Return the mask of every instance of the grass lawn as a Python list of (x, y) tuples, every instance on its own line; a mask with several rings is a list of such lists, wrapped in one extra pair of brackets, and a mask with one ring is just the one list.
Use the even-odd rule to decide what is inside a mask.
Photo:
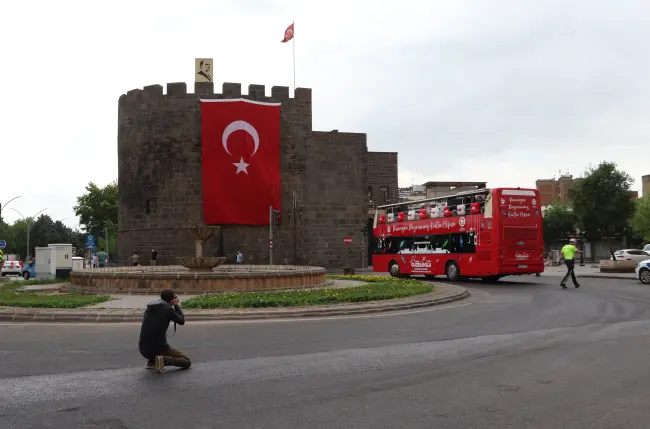
[(103, 302), (109, 300), (110, 296), (89, 295), (76, 292), (72, 292), (67, 294), (50, 294), (42, 293), (16, 292), (16, 290), (25, 285), (51, 284), (62, 283), (66, 281), (59, 279), (46, 281), (44, 280), (12, 281), (7, 283), (0, 284), (0, 306), (39, 308), (76, 308)]
[(210, 309), (219, 308), (251, 308), (308, 306), (373, 301), (407, 297), (431, 292), (433, 288), (430, 284), (408, 279), (401, 279), (389, 277), (352, 275), (353, 276), (327, 276), (331, 279), (353, 280), (365, 282), (365, 285), (352, 287), (263, 292), (220, 293), (204, 295), (189, 299), (182, 304), (184, 308)]

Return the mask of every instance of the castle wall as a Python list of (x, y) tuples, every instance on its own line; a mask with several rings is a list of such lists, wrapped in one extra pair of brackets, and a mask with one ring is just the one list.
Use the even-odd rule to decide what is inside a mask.
[[(367, 191), (374, 206), (398, 202), (399, 198), (399, 190), (397, 181), (398, 173), (398, 156), (397, 152), (368, 152), (367, 157), (367, 177), (368, 187)], [(388, 191), (386, 199), (382, 188), (386, 188)]]
[[(186, 83), (168, 83), (165, 94), (160, 84), (130, 91), (120, 97), (118, 116), (118, 176), (119, 200), (117, 250), (119, 259), (125, 262), (133, 251), (139, 251), (141, 263), (147, 263), (152, 248), (160, 252), (159, 263), (175, 263), (175, 257), (194, 254), (194, 243), (177, 227), (202, 221), (201, 144), (201, 122), (198, 96), (205, 98), (240, 98), (281, 103), (281, 136), (282, 226), (274, 232), (274, 263), (307, 263), (332, 267), (346, 260), (348, 249), (342, 242), (346, 234), (353, 237), (352, 253), (360, 260), (360, 232), (358, 227), (366, 216), (366, 159), (367, 151), (365, 134), (312, 132), (311, 89), (297, 88), (292, 99), (288, 87), (273, 87), (268, 97), (263, 85), (249, 85), (248, 94), (242, 94), (240, 83), (223, 83), (222, 93), (215, 94), (213, 83), (195, 83), (194, 93), (188, 93)], [(238, 248), (244, 252), (246, 263), (269, 263), (269, 227), (228, 226), (223, 228), (223, 254), (231, 257)], [(205, 255), (218, 255), (219, 240), (213, 237), (204, 248)], [(293, 204), (294, 200), (298, 209), (294, 215)]]

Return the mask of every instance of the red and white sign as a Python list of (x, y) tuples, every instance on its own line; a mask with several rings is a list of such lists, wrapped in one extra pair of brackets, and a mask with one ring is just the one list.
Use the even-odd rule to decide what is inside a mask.
[(241, 99), (212, 99), (201, 100), (202, 142), (202, 172), (203, 206), (205, 223), (209, 225), (222, 224), (259, 225), (269, 225), (268, 207), (272, 206), (279, 211), (281, 206), (280, 160), (280, 103), (265, 103)]
[(352, 240), (351, 237), (347, 236), (344, 238), (344, 242), (347, 246), (348, 245), (352, 244)]

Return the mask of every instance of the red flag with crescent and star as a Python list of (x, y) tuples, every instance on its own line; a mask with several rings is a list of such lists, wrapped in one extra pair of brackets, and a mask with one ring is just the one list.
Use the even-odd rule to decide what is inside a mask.
[(291, 25), (287, 27), (284, 34), (284, 38), (281, 42), (281, 43), (285, 43), (293, 39), (294, 35), (294, 23), (291, 24)]
[(210, 225), (238, 224), (243, 225), (268, 225), (270, 206), (280, 211), (281, 199), (280, 162), (280, 103), (266, 103), (242, 99), (201, 100), (203, 213), (205, 224)]

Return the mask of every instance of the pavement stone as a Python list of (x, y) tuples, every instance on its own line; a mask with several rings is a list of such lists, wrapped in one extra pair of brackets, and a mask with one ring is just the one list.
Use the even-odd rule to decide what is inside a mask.
[[(244, 320), (290, 318), (317, 317), (377, 313), (411, 309), (445, 304), (464, 299), (470, 296), (468, 290), (460, 286), (445, 284), (434, 284), (435, 288), (432, 293), (398, 299), (360, 303), (351, 303), (321, 306), (249, 309), (223, 309), (203, 310), (185, 309), (184, 313), (188, 321), (233, 320)], [(138, 322), (142, 320), (144, 305), (137, 308), (91, 308), (67, 309), (40, 309), (30, 308), (0, 307), (0, 321), (28, 322), (33, 321), (43, 322), (47, 321), (56, 322), (99, 322), (103, 323), (116, 322)], [(148, 295), (149, 300), (156, 298)]]

